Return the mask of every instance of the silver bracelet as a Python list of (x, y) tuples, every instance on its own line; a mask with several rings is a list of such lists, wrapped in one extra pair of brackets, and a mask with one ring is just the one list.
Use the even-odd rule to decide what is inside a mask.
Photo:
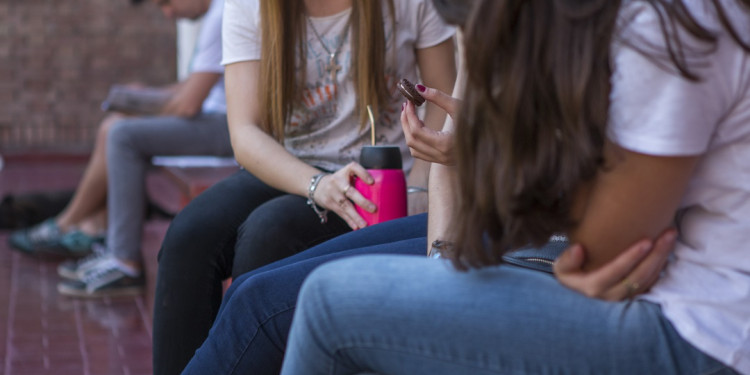
[(320, 219), (321, 224), (325, 224), (327, 221), (327, 216), (328, 210), (321, 208), (315, 203), (314, 198), (314, 194), (320, 181), (328, 174), (326, 173), (315, 174), (311, 179), (310, 184), (308, 190), (308, 199), (306, 203), (310, 206)]
[(428, 189), (423, 187), (417, 186), (408, 186), (407, 189), (407, 194), (417, 193), (422, 192), (428, 193)]

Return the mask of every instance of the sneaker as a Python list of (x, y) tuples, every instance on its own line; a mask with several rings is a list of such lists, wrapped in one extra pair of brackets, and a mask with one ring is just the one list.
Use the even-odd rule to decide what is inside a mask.
[(45, 253), (50, 252), (54, 253), (65, 252), (65, 248), (61, 245), (60, 240), (63, 234), (59, 226), (56, 224), (54, 219), (49, 219), (37, 225), (29, 228), (19, 230), (12, 232), (8, 240), (10, 246), (25, 253), (30, 254)]
[(92, 244), (92, 253), (84, 258), (76, 260), (69, 260), (60, 264), (57, 269), (59, 277), (70, 280), (82, 281), (84, 275), (90, 270), (100, 263), (105, 258), (109, 258), (109, 256), (105, 255), (106, 249), (103, 245), (96, 243)]
[(65, 280), (58, 283), (58, 292), (63, 295), (75, 297), (94, 298), (124, 296), (129, 296), (142, 294), (145, 286), (145, 279), (142, 272), (137, 275), (132, 275), (122, 266), (118, 260), (110, 256), (101, 256), (87, 271), (82, 273), (80, 280)]
[(63, 234), (59, 241), (62, 247), (72, 254), (80, 254), (84, 256), (91, 254), (95, 244), (103, 244), (106, 238), (102, 235), (89, 235), (79, 230), (74, 230), (67, 233)]

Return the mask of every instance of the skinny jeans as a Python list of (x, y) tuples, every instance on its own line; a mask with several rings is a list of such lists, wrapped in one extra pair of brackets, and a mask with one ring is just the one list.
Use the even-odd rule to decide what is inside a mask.
[(167, 231), (158, 256), (158, 267), (154, 306), (153, 357), (155, 375), (179, 374), (208, 334), (220, 307), (223, 289), (222, 282), (230, 277), (236, 278), (245, 273), (292, 255), (351, 230), (345, 222), (335, 214), (329, 214), (327, 223), (322, 224), (318, 216), (306, 203), (306, 198), (288, 194), (269, 186), (247, 171), (241, 170), (211, 187), (194, 199), (174, 218)]
[(426, 251), (426, 213), (391, 221), (345, 234), (300, 253), (245, 274), (236, 279), (227, 292), (218, 316), (206, 340), (184, 370), (184, 375), (201, 374), (238, 374), (277, 375), (280, 370), (299, 289), (305, 277), (317, 266), (328, 261), (354, 255), (377, 253), (392, 253), (424, 256)]
[(446, 260), (390, 255), (369, 255), (330, 262), (316, 269), (305, 281), (301, 291), (290, 334), (282, 375), (297, 375), (378, 373), (391, 375), (518, 374), (734, 374), (733, 370), (697, 349), (681, 338), (656, 304), (644, 301), (609, 302), (590, 298), (564, 287), (550, 274), (504, 265), (463, 272), (457, 271)]

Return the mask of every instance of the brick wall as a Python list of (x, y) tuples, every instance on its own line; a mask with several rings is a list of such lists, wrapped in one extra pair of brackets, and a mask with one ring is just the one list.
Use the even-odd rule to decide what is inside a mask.
[(111, 84), (138, 81), (149, 84), (162, 84), (174, 81), (176, 76), (176, 57), (175, 24), (163, 17), (156, 7), (148, 2), (136, 7), (132, 6), (129, 0), (0, 0), (0, 153), (85, 151), (91, 148), (98, 124), (104, 115), (99, 108)]

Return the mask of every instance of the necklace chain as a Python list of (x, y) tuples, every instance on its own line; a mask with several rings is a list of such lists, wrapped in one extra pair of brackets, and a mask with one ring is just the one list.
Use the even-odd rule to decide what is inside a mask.
[(346, 41), (348, 39), (351, 20), (351, 15), (346, 24), (338, 45), (333, 53), (326, 45), (309, 17), (307, 17), (307, 21), (316, 37), (329, 56), (329, 60), (326, 66), (325, 70), (331, 74), (331, 80), (335, 83), (337, 73), (343, 68), (336, 62), (338, 54)]

